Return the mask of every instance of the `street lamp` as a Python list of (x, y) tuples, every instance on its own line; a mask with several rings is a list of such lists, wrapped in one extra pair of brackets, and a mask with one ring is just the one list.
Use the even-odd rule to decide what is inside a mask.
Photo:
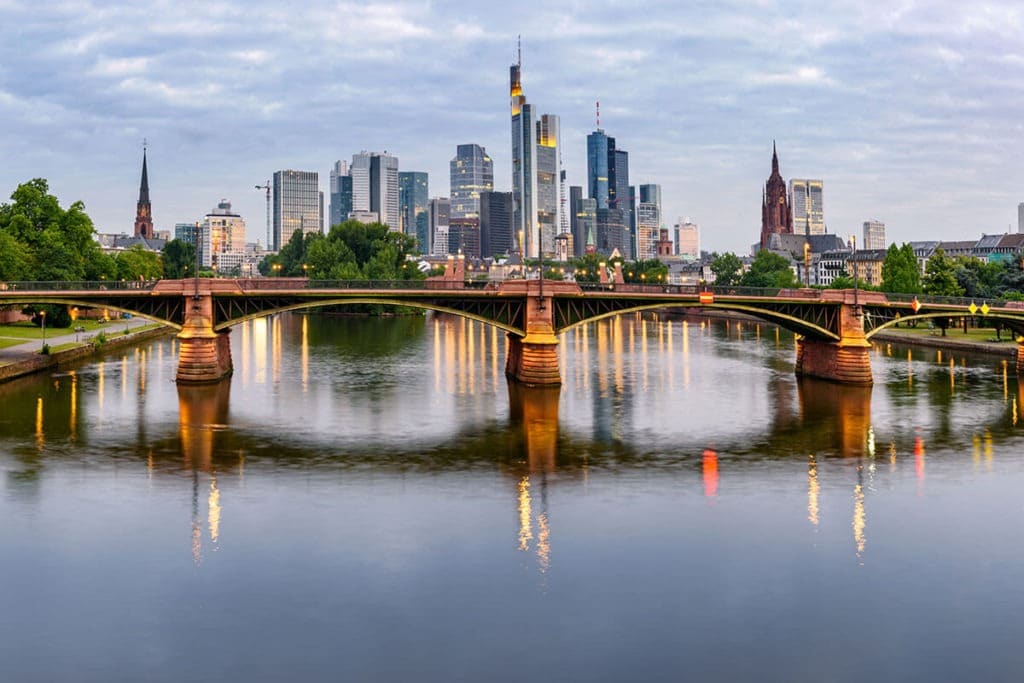
[(42, 340), (42, 349), (45, 349), (46, 345), (46, 329), (45, 325), (46, 317), (46, 311), (41, 309), (40, 314), (41, 318)]
[(282, 265), (278, 263), (271, 264), (272, 275), (276, 277), (281, 276), (279, 275)]

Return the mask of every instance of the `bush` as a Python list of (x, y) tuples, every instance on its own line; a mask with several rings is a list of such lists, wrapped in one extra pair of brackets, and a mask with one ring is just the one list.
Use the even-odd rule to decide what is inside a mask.
[(50, 348), (49, 344), (44, 343), (41, 348), (40, 353), (43, 355), (49, 355), (50, 353)]
[(94, 339), (94, 343), (98, 348), (106, 344), (108, 340), (106, 334), (103, 332), (99, 332)]

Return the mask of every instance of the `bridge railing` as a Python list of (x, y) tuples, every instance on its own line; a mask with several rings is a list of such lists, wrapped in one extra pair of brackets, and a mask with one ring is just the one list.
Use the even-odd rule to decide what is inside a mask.
[(100, 280), (98, 281), (20, 281), (0, 282), (0, 291), (31, 292), (45, 292), (58, 291), (62, 292), (77, 291), (132, 290), (151, 290), (158, 284), (157, 280), (144, 281), (138, 280)]
[(236, 281), (243, 291), (250, 291), (274, 289), (319, 289), (342, 290), (452, 290), (483, 289), (488, 285), (488, 281), (413, 280), (336, 280), (293, 278), (243, 278)]
[(969, 306), (973, 303), (977, 306), (987, 303), (992, 308), (1017, 309), (1024, 309), (1024, 302), (1018, 301), (1011, 301), (995, 298), (973, 297), (955, 297), (919, 294), (884, 293), (890, 303), (911, 303), (915, 298), (922, 305), (932, 304), (939, 305)]
[(718, 295), (765, 297), (820, 298), (820, 290), (765, 288), (732, 286), (715, 286), (691, 284), (682, 285), (676, 284), (609, 283), (604, 284), (587, 282), (576, 283), (585, 291), (597, 291), (627, 293), (673, 294), (695, 296), (702, 292), (708, 292)]

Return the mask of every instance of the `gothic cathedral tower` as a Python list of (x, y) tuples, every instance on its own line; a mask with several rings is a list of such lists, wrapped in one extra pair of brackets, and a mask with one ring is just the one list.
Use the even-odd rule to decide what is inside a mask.
[(154, 231), (149, 193), (146, 154), (146, 149), (144, 145), (144, 152), (140, 187), (139, 198), (137, 204), (137, 213), (134, 228), (134, 235), (150, 239), (154, 237)]
[(765, 249), (768, 244), (770, 235), (774, 233), (792, 234), (792, 215), (785, 182), (780, 174), (777, 155), (774, 142), (773, 143), (772, 172), (766, 183), (763, 195), (761, 236), (760, 241), (760, 248)]

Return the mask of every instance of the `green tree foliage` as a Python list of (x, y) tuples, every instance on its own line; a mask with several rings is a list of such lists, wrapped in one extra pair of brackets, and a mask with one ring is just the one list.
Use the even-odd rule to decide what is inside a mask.
[(960, 296), (964, 293), (964, 289), (958, 282), (956, 276), (957, 263), (947, 255), (941, 247), (936, 249), (927, 262), (925, 275), (922, 282), (925, 293), (941, 296)]
[(587, 254), (571, 262), (575, 270), (575, 278), (577, 282), (592, 283), (596, 283), (600, 281), (600, 264), (605, 263), (607, 269), (607, 257), (599, 254)]
[(195, 246), (176, 238), (166, 243), (162, 253), (164, 276), (170, 279), (182, 279), (193, 275), (193, 270), (195, 262)]
[(137, 243), (116, 256), (117, 278), (121, 280), (155, 280), (163, 277), (163, 268), (160, 255), (145, 249)]
[(372, 279), (387, 280), (420, 279), (425, 276), (406, 257), (414, 252), (416, 242), (413, 237), (396, 232), (381, 224), (364, 224), (352, 219), (333, 227), (328, 235), (295, 233), (277, 255), (269, 255), (259, 266), (260, 274), (293, 277), (307, 276), (316, 279)]
[(48, 193), (48, 182), (43, 179), (35, 179), (18, 186), (11, 196), (11, 203), (0, 204), (0, 279), (56, 280), (69, 281), (97, 278), (105, 274), (113, 277), (116, 272), (111, 259), (103, 253), (94, 238), (94, 227), (81, 202), (75, 202), (65, 210), (61, 208), (57, 198)]
[(719, 255), (717, 252), (712, 254), (712, 260), (710, 264), (710, 269), (715, 276), (714, 285), (729, 286), (738, 285), (741, 278), (742, 262), (739, 257), (730, 252)]
[(894, 244), (890, 245), (882, 265), (882, 280), (880, 288), (883, 292), (915, 294), (922, 293), (920, 269), (911, 244), (905, 243), (899, 247)]
[(668, 272), (668, 267), (657, 259), (648, 259), (623, 264), (623, 276), (626, 283), (639, 283), (656, 284), (660, 282), (667, 282)]
[(795, 274), (792, 269), (790, 260), (783, 256), (766, 250), (760, 250), (755, 257), (750, 268), (743, 276), (740, 281), (741, 286), (773, 288), (787, 288), (798, 287), (799, 283)]

